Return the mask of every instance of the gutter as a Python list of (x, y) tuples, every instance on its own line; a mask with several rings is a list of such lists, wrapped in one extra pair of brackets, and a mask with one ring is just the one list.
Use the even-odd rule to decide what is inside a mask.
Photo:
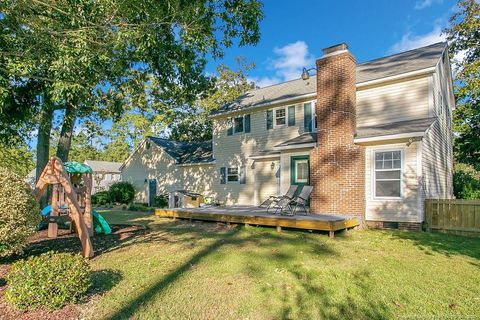
[(361, 143), (379, 141), (391, 140), (407, 138), (415, 138), (422, 137), (425, 135), (425, 131), (421, 131), (423, 132), (416, 132), (397, 134), (380, 136), (376, 136), (361, 138), (356, 138), (354, 139), (354, 143)]

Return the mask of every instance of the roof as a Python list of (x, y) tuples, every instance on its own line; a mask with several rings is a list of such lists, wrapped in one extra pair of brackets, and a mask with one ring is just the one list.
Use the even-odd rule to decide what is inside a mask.
[(356, 139), (393, 135), (411, 133), (417, 133), (424, 132), (435, 122), (436, 118), (423, 118), (425, 119), (420, 119), (397, 122), (370, 126), (361, 127), (357, 127)]
[(121, 172), (120, 168), (122, 165), (122, 163), (118, 162), (101, 161), (93, 160), (85, 160), (86, 164), (91, 167), (94, 172), (103, 172), (101, 171), (112, 173), (119, 173)]
[[(448, 44), (441, 42), (424, 47), (377, 59), (365, 62), (357, 65), (356, 84), (365, 82), (403, 74), (436, 66), (444, 51)], [(312, 75), (308, 80), (297, 79), (249, 91), (232, 102), (211, 113), (212, 116), (235, 111), (267, 105), (274, 102), (283, 100), (299, 98), (303, 96), (316, 94), (316, 75)]]
[(306, 144), (315, 143), (317, 142), (317, 133), (312, 133), (308, 132), (300, 135), (294, 138), (281, 143), (281, 144), (276, 145), (275, 148), (281, 148), (293, 146)]
[(202, 163), (207, 163), (213, 161), (212, 146), (211, 140), (202, 142), (184, 142), (176, 141), (154, 137), (148, 137), (148, 139), (164, 150), (168, 154), (179, 164)]

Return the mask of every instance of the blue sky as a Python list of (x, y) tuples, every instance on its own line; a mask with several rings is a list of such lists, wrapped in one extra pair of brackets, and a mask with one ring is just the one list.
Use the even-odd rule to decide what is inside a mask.
[(359, 63), (361, 62), (445, 40), (441, 32), (448, 24), (448, 20), (456, 6), (456, 1), (446, 0), (370, 0), (354, 1), (340, 0), (332, 1), (310, 0), (264, 0), (264, 19), (261, 24), (261, 40), (256, 46), (242, 47), (233, 47), (227, 50), (223, 61), (210, 61), (206, 72), (214, 73), (216, 65), (223, 62), (232, 68), (236, 68), (235, 57), (242, 56), (257, 66), (248, 76), (260, 86), (268, 85), (299, 77), (303, 67), (313, 67), (317, 57), (321, 56), (321, 49), (342, 42), (346, 42)]

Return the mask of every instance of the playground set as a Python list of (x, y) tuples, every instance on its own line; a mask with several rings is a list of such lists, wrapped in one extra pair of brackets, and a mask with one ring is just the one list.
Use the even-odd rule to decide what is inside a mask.
[(38, 201), (46, 191), (49, 185), (52, 185), (52, 194), (50, 204), (41, 210), (43, 221), (39, 227), (46, 226), (48, 229), (48, 238), (56, 238), (58, 235), (58, 229), (60, 225), (73, 227), (81, 242), (82, 246), (82, 255), (86, 258), (90, 258), (94, 256), (94, 252), (91, 239), (95, 232), (107, 234), (111, 233), (110, 227), (103, 217), (91, 208), (92, 176), (93, 171), (88, 165), (76, 162), (67, 162), (63, 163), (58, 157), (52, 157), (47, 164), (39, 177), (34, 190), (35, 197)]

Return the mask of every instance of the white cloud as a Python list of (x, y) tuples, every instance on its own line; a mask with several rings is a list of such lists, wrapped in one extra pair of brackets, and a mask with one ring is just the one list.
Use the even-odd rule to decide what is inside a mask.
[(414, 10), (421, 10), (425, 8), (429, 7), (433, 4), (436, 3), (440, 4), (444, 1), (442, 0), (420, 0), (418, 1), (417, 1), (414, 8), (416, 9)]
[(276, 75), (269, 77), (251, 78), (258, 86), (263, 87), (281, 82), (299, 78), (304, 67), (311, 67), (314, 62), (314, 57), (309, 53), (307, 44), (303, 41), (297, 41), (281, 47), (275, 47), (273, 51), (276, 56), (277, 57), (269, 61), (270, 66), (274, 71)]
[(442, 28), (437, 24), (432, 31), (428, 33), (421, 35), (416, 35), (411, 32), (404, 34), (401, 40), (393, 45), (389, 50), (389, 53), (396, 53), (405, 51), (425, 46), (446, 40), (446, 36), (442, 32)]

